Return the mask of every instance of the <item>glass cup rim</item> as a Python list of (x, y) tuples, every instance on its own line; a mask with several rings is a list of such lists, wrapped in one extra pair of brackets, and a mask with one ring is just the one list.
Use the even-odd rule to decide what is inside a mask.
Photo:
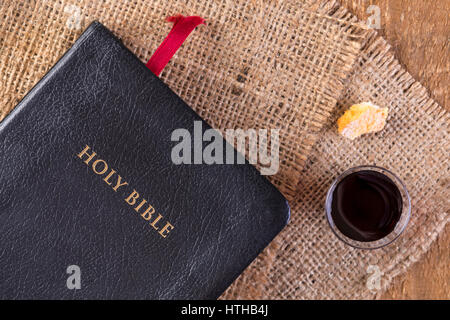
[[(329, 188), (326, 196), (325, 205), (325, 213), (327, 221), (332, 231), (338, 239), (350, 246), (359, 249), (371, 250), (384, 247), (390, 244), (398, 238), (402, 234), (409, 222), (411, 214), (411, 202), (409, 194), (405, 184), (403, 182), (398, 176), (388, 169), (379, 166), (371, 165), (359, 165), (361, 166), (352, 167), (345, 170), (334, 179)], [(331, 214), (331, 207), (332, 195), (338, 183), (351, 173), (358, 172), (363, 170), (374, 171), (384, 174), (394, 182), (402, 195), (403, 206), (401, 216), (396, 226), (393, 231), (384, 237), (378, 240), (365, 242), (352, 239), (346, 236), (339, 230), (335, 224)]]

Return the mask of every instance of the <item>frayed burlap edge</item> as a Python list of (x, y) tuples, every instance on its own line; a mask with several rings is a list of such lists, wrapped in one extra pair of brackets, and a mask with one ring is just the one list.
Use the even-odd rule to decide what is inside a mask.
[[(388, 43), (374, 31), (370, 30), (367, 35), (358, 58), (354, 66), (361, 65), (369, 59), (376, 69), (383, 70), (388, 68), (388, 72), (382, 74), (389, 76), (401, 89), (405, 99), (409, 101), (414, 101), (414, 106), (422, 110), (437, 121), (438, 120), (448, 127), (449, 121), (449, 114), (435, 102), (431, 99), (427, 91), (420, 83), (416, 82), (410, 74), (402, 68), (400, 64), (395, 58)], [(436, 220), (428, 222), (426, 235), (420, 235), (420, 245), (416, 245), (416, 250), (406, 255), (400, 253), (396, 254), (391, 252), (393, 259), (383, 266), (383, 279), (380, 290), (373, 291), (357, 289), (329, 295), (325, 292), (319, 297), (329, 299), (329, 298), (348, 299), (363, 298), (367, 299), (380, 298), (392, 284), (393, 280), (407, 271), (412, 264), (420, 260), (445, 227), (449, 220), (448, 211), (448, 200), (447, 205), (441, 206), (442, 213), (430, 212)], [(259, 259), (251, 266), (258, 269), (263, 265), (264, 273), (253, 272), (253, 278), (247, 279), (239, 278), (236, 283), (221, 297), (227, 299), (234, 298), (254, 298), (258, 299), (265, 298), (305, 298), (294, 294), (285, 295), (285, 289), (279, 287), (285, 285), (290, 286), (296, 279), (286, 279), (285, 283), (278, 281), (274, 283), (271, 278), (278, 276), (273, 274), (277, 268), (285, 269), (286, 265), (272, 267), (265, 265)], [(324, 14), (329, 14), (333, 18), (350, 22), (360, 25), (355, 17), (345, 9), (336, 4), (328, 3), (324, 6), (318, 5), (318, 9)], [(285, 243), (289, 239), (288, 235), (280, 234), (264, 253), (269, 257), (263, 262), (272, 264), (280, 258), (280, 251), (287, 247)], [(348, 105), (339, 103), (330, 119), (334, 119), (327, 125), (333, 127), (338, 114), (342, 112)], [(443, 173), (443, 181), (448, 180), (448, 170)], [(431, 214), (420, 210), (415, 214)], [(447, 199), (443, 193), (440, 199)], [(302, 215), (294, 210), (293, 214)], [(300, 181), (300, 188), (305, 187)], [(275, 272), (283, 273), (282, 269)], [(313, 150), (310, 158), (314, 156)], [(295, 258), (292, 263), (296, 263)]]
[[(447, 124), (450, 124), (450, 116), (448, 112), (431, 98), (427, 89), (414, 79), (412, 75), (405, 69), (401, 66), (400, 62), (396, 59), (389, 43), (374, 30), (370, 30), (367, 35), (367, 39), (363, 44), (359, 57), (355, 64), (361, 63), (364, 60), (371, 60), (379, 69), (388, 68), (390, 71), (390, 75), (402, 88), (407, 99), (416, 101), (418, 107), (423, 109), (426, 113), (436, 119), (443, 118), (447, 119)], [(422, 238), (421, 250), (404, 258), (404, 261), (395, 261), (388, 267), (389, 273), (384, 273), (385, 281), (382, 282), (381, 289), (377, 291), (375, 297), (379, 300), (395, 281), (399, 281), (413, 264), (421, 260), (430, 247), (445, 228), (450, 219), (448, 212), (442, 218), (433, 231), (429, 233), (427, 237)], [(358, 23), (358, 19), (346, 9), (338, 5), (335, 9), (334, 16), (341, 19), (345, 19), (352, 22)], [(367, 299), (374, 296), (368, 295)], [(449, 177), (448, 171), (445, 175)], [(449, 208), (447, 203), (447, 209)]]
[[(361, 57), (361, 59), (371, 59), (380, 69), (385, 68), (389, 68), (391, 77), (395, 79), (402, 88), (407, 99), (416, 101), (416, 105), (432, 117), (437, 119), (446, 118), (449, 125), (450, 121), (449, 113), (431, 98), (426, 88), (418, 82), (403, 68), (395, 57), (389, 44), (380, 36), (374, 31), (372, 31), (364, 47), (362, 48), (362, 52), (367, 53), (366, 57)], [(389, 273), (384, 272), (385, 279), (380, 290), (377, 291), (376, 298), (380, 299), (385, 292), (388, 290), (395, 279), (404, 275), (413, 264), (419, 261), (430, 248), (433, 243), (445, 228), (446, 224), (450, 221), (450, 217), (447, 212), (442, 218), (433, 231), (428, 233), (428, 237), (422, 237), (421, 249), (405, 258), (404, 261), (395, 261), (388, 267)], [(444, 176), (449, 176), (447, 172)]]

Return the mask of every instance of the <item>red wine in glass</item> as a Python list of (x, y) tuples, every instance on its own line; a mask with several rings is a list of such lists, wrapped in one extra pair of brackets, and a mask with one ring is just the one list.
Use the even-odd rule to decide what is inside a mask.
[(403, 230), (409, 218), (410, 207), (408, 194), (402, 182), (394, 175), (385, 169), (376, 167), (365, 166), (351, 169), (343, 173), (333, 184), (328, 193), (326, 205), (327, 217), (334, 232), (344, 241), (356, 247), (365, 248), (379, 247), (393, 241)]

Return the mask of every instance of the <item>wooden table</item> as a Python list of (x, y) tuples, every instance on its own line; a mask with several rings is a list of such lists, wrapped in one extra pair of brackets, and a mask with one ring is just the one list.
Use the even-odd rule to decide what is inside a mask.
[[(363, 20), (367, 20), (373, 13), (367, 13), (367, 8), (371, 5), (377, 5), (380, 9), (381, 27), (378, 31), (392, 46), (396, 56), (413, 77), (420, 82), (428, 89), (431, 96), (442, 106), (450, 111), (448, 90), (450, 65), (449, 53), (450, 29), (449, 19), (450, 11), (450, 0), (341, 0), (341, 4)], [(431, 250), (403, 276), (399, 277), (382, 298), (389, 299), (450, 299), (450, 226), (447, 225), (446, 229), (432, 246)]]

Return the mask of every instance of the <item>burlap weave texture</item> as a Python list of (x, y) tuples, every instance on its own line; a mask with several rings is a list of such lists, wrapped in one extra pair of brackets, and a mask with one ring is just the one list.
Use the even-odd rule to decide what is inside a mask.
[[(211, 1), (40, 1), (0, 1), (0, 75), (1, 119), (5, 116), (69, 47), (92, 20), (99, 20), (114, 32), (142, 61), (146, 62), (172, 26), (163, 19), (174, 14), (199, 15), (207, 19), (207, 25), (197, 28), (163, 71), (161, 78), (211, 125), (221, 130), (229, 128), (280, 129), (280, 171), (270, 180), (292, 201), (292, 222), (226, 292), (223, 298), (351, 298), (379, 296), (395, 276), (403, 272), (424, 253), (448, 220), (449, 178), (448, 114), (428, 97), (427, 92), (404, 71), (389, 51), (385, 41), (359, 24), (354, 17), (333, 1)], [(360, 164), (375, 164), (387, 167), (398, 174), (407, 184), (413, 200), (412, 220), (405, 234), (390, 247), (370, 252), (351, 249), (338, 241), (327, 226), (323, 212), (324, 195), (333, 178), (345, 169)], [(336, 135), (335, 120), (349, 104), (367, 100), (389, 107), (391, 111), (386, 129), (378, 134), (363, 137), (352, 143)], [(377, 267), (381, 273), (382, 290), (371, 290), (367, 285), (369, 265)]]

